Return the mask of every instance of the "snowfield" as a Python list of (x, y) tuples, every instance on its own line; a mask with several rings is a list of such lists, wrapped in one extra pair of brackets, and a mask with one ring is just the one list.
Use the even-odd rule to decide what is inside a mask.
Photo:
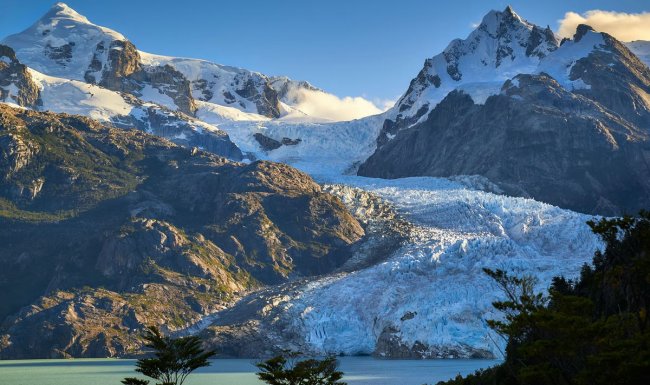
[[(320, 123), (273, 121), (256, 122), (244, 121), (221, 122), (219, 128), (227, 132), (231, 139), (243, 152), (253, 154), (254, 158), (286, 163), (291, 165), (316, 177), (323, 175), (335, 175), (356, 173), (355, 167), (370, 156), (376, 148), (376, 140), (383, 122), (383, 115), (377, 115), (347, 122)], [(264, 151), (254, 136), (257, 132), (275, 140), (280, 141), (284, 138), (300, 141), (297, 145), (284, 145), (272, 151)]]

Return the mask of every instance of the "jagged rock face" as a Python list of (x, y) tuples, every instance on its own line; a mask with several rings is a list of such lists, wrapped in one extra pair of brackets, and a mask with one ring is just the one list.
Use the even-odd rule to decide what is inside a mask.
[(461, 92), (452, 92), (430, 113), (425, 122), (399, 132), (396, 138), (377, 150), (359, 169), (359, 175), (389, 178), (423, 175), (438, 176), (467, 175), (481, 174), (497, 184), (510, 194), (525, 196), (582, 212), (605, 214), (633, 213), (650, 204), (650, 169), (647, 165), (650, 145), (648, 132), (623, 119), (603, 106), (583, 96), (568, 92), (553, 79), (546, 75), (518, 75), (503, 86), (502, 95), (489, 97), (484, 105), (476, 105), (469, 96)]
[(0, 101), (16, 104), (20, 106), (33, 108), (39, 105), (39, 91), (38, 87), (33, 81), (26, 67), (17, 60), (14, 52), (9, 46), (0, 45)]
[(407, 91), (390, 111), (377, 141), (379, 147), (385, 144), (400, 130), (416, 123), (451, 91), (460, 86), (484, 88), (498, 88), (502, 82), (511, 77), (513, 73), (532, 71), (540, 61), (559, 47), (559, 40), (549, 28), (542, 28), (528, 22), (515, 13), (512, 8), (508, 7), (502, 12), (492, 11), (485, 16), (480, 25), (464, 40), (454, 39), (443, 52), (425, 61), (423, 68), (411, 82)]
[(110, 43), (108, 48), (105, 47), (105, 41), (101, 41), (97, 44), (93, 58), (84, 76), (85, 81), (93, 84), (97, 84), (108, 89), (132, 94), (140, 97), (144, 88), (149, 85), (160, 93), (171, 98), (178, 110), (192, 116), (197, 109), (190, 87), (190, 82), (178, 71), (169, 65), (159, 66), (144, 66), (141, 62), (140, 54), (134, 45), (129, 40), (115, 40)]
[(134, 74), (133, 78), (151, 86), (171, 98), (179, 110), (189, 115), (194, 115), (197, 109), (194, 99), (191, 92), (190, 82), (185, 78), (183, 74), (169, 65), (155, 67), (144, 67), (141, 71)]
[(280, 109), (278, 95), (276, 91), (265, 81), (261, 84), (251, 77), (247, 77), (246, 80), (236, 78), (239, 88), (235, 90), (238, 95), (252, 102), (257, 106), (257, 110), (259, 114), (269, 117), (276, 118), (280, 116)]
[(575, 91), (598, 102), (609, 109), (621, 115), (629, 121), (641, 127), (650, 128), (650, 69), (623, 44), (608, 34), (595, 32), (588, 26), (580, 25), (573, 40), (577, 42), (588, 35), (600, 35), (603, 42), (601, 49), (592, 51), (588, 56), (577, 61), (570, 71), (569, 79), (573, 81), (581, 80), (590, 87)]
[[(96, 49), (89, 67), (84, 76), (85, 80), (90, 83), (97, 84), (109, 89), (132, 93), (134, 91), (138, 89), (137, 86), (128, 81), (128, 77), (141, 70), (140, 56), (134, 45), (128, 41), (116, 40), (109, 43), (109, 47), (105, 47), (105, 42), (101, 41), (97, 44)], [(100, 72), (100, 76), (98, 80), (92, 72)]]
[(278, 118), (281, 114), (280, 97), (272, 86), (268, 77), (262, 74), (238, 68), (226, 66), (195, 59), (173, 58), (148, 54), (144, 54), (143, 60), (146, 65), (160, 67), (170, 66), (180, 73), (189, 80), (192, 93), (194, 99), (223, 106), (233, 107), (242, 111), (259, 114), (271, 118)]
[[(455, 348), (430, 346), (419, 341), (412, 344), (404, 343), (400, 337), (400, 329), (394, 326), (388, 326), (383, 329), (378, 338), (373, 356), (379, 358), (404, 359), (461, 358), (486, 359), (494, 359), (492, 352), (485, 350), (473, 348), (469, 346), (463, 346)], [(408, 322), (408, 319), (403, 320)]]
[(19, 126), (20, 121), (12, 119), (10, 116), (3, 116), (0, 123), (3, 127), (14, 126), (14, 132), (8, 132), (0, 138), (0, 146), (2, 156), (0, 159), (0, 170), (5, 181), (11, 177), (29, 164), (37, 153), (41, 150), (41, 147), (35, 142), (25, 138), (18, 133), (25, 129)]
[[(328, 272), (343, 265), (349, 256), (347, 250), (362, 237), (364, 230), (338, 199), (323, 191), (310, 177), (288, 166), (265, 162), (242, 165), (195, 149), (190, 150), (136, 130), (111, 129), (89, 119), (68, 115), (27, 111), (0, 105), (0, 170), (4, 179), (0, 193), (0, 263), (7, 267), (0, 274), (0, 289), (8, 296), (0, 304), (0, 358), (122, 356), (139, 352), (138, 328), (155, 323), (169, 331), (181, 330), (225, 306), (242, 292), (250, 288)], [(27, 186), (35, 180), (39, 183), (36, 194), (26, 191), (19, 197), (4, 186)]]

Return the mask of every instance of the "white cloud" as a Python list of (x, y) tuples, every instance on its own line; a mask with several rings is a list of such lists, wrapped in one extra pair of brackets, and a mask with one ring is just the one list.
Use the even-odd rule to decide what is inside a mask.
[(596, 31), (609, 33), (616, 38), (623, 41), (644, 40), (650, 40), (650, 12), (634, 13), (625, 13), (610, 11), (596, 10), (592, 10), (581, 14), (573, 12), (567, 12), (563, 19), (559, 20), (559, 25), (558, 34), (563, 37), (572, 37), (578, 24), (587, 24), (594, 28)]
[(374, 103), (362, 97), (351, 97), (347, 96), (342, 98), (324, 92), (305, 89), (304, 88), (291, 90), (287, 96), (288, 99), (294, 101), (293, 107), (301, 111), (310, 116), (333, 121), (344, 121), (356, 119), (380, 113), (391, 107), (395, 101), (381, 101), (379, 107)]
[(373, 103), (377, 106), (383, 111), (385, 111), (393, 107), (398, 99), (375, 99), (374, 98)]

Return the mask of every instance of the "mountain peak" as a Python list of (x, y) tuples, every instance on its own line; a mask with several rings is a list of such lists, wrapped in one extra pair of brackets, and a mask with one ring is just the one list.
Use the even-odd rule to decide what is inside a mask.
[(513, 6), (508, 5), (504, 10), (502, 13), (507, 16), (515, 18), (521, 19), (519, 15), (516, 13), (512, 7)]
[(533, 25), (529, 23), (516, 13), (511, 6), (507, 6), (503, 11), (492, 10), (485, 15), (482, 20), (481, 23), (477, 29), (486, 31), (491, 34), (495, 34), (504, 25), (510, 25), (514, 26), (518, 25), (522, 25), (530, 29)]
[(590, 26), (586, 24), (579, 24), (577, 27), (576, 32), (574, 35), (574, 40), (575, 42), (579, 42), (588, 32), (595, 32), (595, 30)]
[(43, 21), (54, 19), (66, 19), (73, 20), (78, 22), (90, 24), (90, 21), (84, 16), (80, 14), (66, 4), (62, 2), (56, 2), (50, 9), (40, 20)]

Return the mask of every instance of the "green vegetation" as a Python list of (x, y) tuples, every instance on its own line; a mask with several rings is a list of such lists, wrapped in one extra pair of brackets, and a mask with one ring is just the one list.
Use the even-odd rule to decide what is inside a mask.
[[(92, 125), (90, 121), (72, 117), (55, 120), (43, 115), (28, 129), (0, 125), (0, 139), (12, 144), (18, 148), (29, 148), (22, 154), (15, 154), (10, 158), (0, 159), (0, 170), (5, 175), (4, 182), (6, 188), (0, 190), (0, 197), (5, 196), (0, 205), (0, 217), (33, 222), (40, 221), (51, 222), (73, 217), (93, 207), (100, 202), (121, 196), (134, 189), (140, 182), (138, 176), (142, 170), (136, 163), (143, 159), (142, 151), (129, 151), (125, 148), (120, 148), (109, 142), (105, 133), (95, 132), (91, 129), (79, 130), (83, 125)], [(36, 196), (29, 198), (17, 196), (12, 191), (32, 185), (37, 180), (43, 181), (42, 190)], [(20, 167), (13, 166), (13, 162), (24, 165)]]
[(59, 211), (55, 213), (22, 210), (16, 207), (15, 204), (8, 200), (0, 197), (0, 217), (8, 219), (29, 222), (57, 222), (72, 217), (76, 215), (76, 211), (74, 210)]
[(346, 383), (340, 381), (343, 376), (343, 372), (337, 370), (337, 359), (333, 356), (329, 356), (321, 360), (315, 359), (308, 359), (297, 361), (298, 353), (293, 353), (289, 352), (284, 355), (280, 355), (259, 363), (255, 365), (261, 370), (257, 374), (259, 379), (270, 385), (346, 385)]
[(605, 250), (596, 252), (592, 266), (584, 265), (579, 280), (574, 282), (561, 277), (555, 277), (547, 297), (533, 293), (533, 280), (529, 277), (513, 277), (502, 271), (485, 270), (505, 292), (506, 300), (493, 303), (496, 308), (504, 312), (504, 321), (491, 321), (490, 326), (507, 340), (506, 357), (504, 364), (440, 384), (457, 385), (490, 384), (552, 384), (557, 385), (608, 384), (650, 384), (650, 332), (647, 313), (650, 302), (650, 212), (641, 212), (638, 218), (628, 217), (589, 222), (591, 228), (606, 244)]
[[(215, 351), (206, 351), (201, 348), (201, 339), (195, 336), (172, 338), (163, 336), (156, 327), (149, 326), (143, 336), (147, 347), (153, 350), (154, 357), (139, 359), (136, 364), (136, 371), (156, 380), (160, 381), (155, 385), (182, 385), (190, 373), (199, 368), (211, 365), (208, 359), (214, 355)], [(120, 382), (125, 385), (147, 385), (150, 381), (129, 377)]]

